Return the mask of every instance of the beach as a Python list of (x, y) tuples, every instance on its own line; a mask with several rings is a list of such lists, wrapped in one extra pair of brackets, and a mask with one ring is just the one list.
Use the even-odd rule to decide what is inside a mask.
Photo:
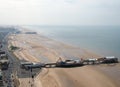
[[(120, 76), (119, 69), (120, 64), (118, 64), (111, 68), (112, 67), (105, 65), (99, 65), (95, 66), (89, 65), (81, 67), (73, 68), (46, 68), (42, 69), (40, 73), (34, 78), (34, 86), (37, 87), (91, 87), (119, 87), (120, 85), (119, 81), (120, 81), (119, 77), (117, 76)], [(14, 34), (9, 36), (9, 45), (12, 45), (20, 48), (20, 49), (13, 52), (14, 55), (20, 60), (24, 60), (32, 62), (56, 62), (60, 57), (63, 59), (77, 59), (84, 58), (82, 59), (89, 58), (97, 58), (101, 57), (101, 56), (89, 51), (82, 48), (77, 47), (60, 42), (49, 38), (39, 34), (25, 34), (24, 32), (28, 31), (26, 30), (25, 30), (21, 32), (23, 33), (18, 34)], [(18, 87), (29, 87), (30, 85), (28, 84), (30, 79), (31, 78), (19, 78), (20, 84), (20, 86)], [(115, 72), (114, 71), (114, 70), (119, 70)]]

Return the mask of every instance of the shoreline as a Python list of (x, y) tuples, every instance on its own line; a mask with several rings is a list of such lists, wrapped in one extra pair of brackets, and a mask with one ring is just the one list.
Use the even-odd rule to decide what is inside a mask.
[[(75, 29), (65, 30), (63, 28), (63, 31), (61, 30), (54, 29), (54, 26), (52, 30), (52, 27), (50, 27), (51, 29), (51, 31), (48, 29), (49, 27), (45, 26), (47, 27), (45, 27), (44, 26), (42, 31), (42, 28), (40, 25), (39, 27), (35, 26), (28, 26), (25, 28), (28, 28), (28, 30), (33, 30), (39, 32), (43, 35), (51, 38), (64, 43), (74, 45), (72, 46), (76, 46), (82, 48), (83, 48), (99, 55), (104, 56), (115, 56), (120, 59), (119, 50), (119, 46), (120, 45), (116, 44), (120, 42), (118, 40), (116, 41), (117, 37), (116, 36), (114, 37), (114, 35), (112, 40), (112, 37), (110, 35), (112, 33), (116, 35), (115, 31), (116, 32), (117, 32), (116, 30), (112, 32), (110, 29), (110, 31), (108, 30), (104, 31), (103, 28), (101, 31), (101, 28), (99, 33), (97, 30), (94, 29), (92, 29), (91, 28), (95, 28), (93, 27), (88, 26), (90, 27), (91, 31), (87, 28), (85, 28), (86, 29), (87, 29), (86, 31), (84, 31), (84, 27), (83, 28), (82, 30), (81, 28), (83, 27), (78, 27), (81, 29), (79, 30), (78, 31), (75, 27)], [(95, 36), (95, 34), (91, 32), (93, 30), (93, 31), (95, 30), (95, 32), (97, 36)], [(103, 33), (107, 33), (108, 31), (109, 35), (106, 36), (107, 35)], [(70, 28), (68, 25), (66, 28)], [(87, 32), (86, 32), (88, 30), (88, 34), (87, 36)], [(46, 29), (44, 31), (44, 27)], [(73, 32), (70, 31), (72, 30)], [(85, 33), (86, 34), (82, 34), (84, 33)], [(116, 42), (117, 43), (113, 43), (115, 42)], [(82, 33), (80, 32), (84, 32)], [(79, 38), (80, 36), (80, 40)], [(70, 41), (69, 39), (70, 37)], [(113, 40), (115, 39), (115, 41)], [(97, 26), (96, 28), (97, 29)], [(75, 31), (77, 32), (74, 32)], [(116, 40), (115, 38), (116, 37)], [(84, 38), (86, 39), (83, 39)]]
[[(37, 62), (39, 61), (44, 62), (47, 60), (44, 58), (47, 58), (49, 62), (52, 61), (56, 62), (56, 61), (59, 57), (66, 58), (66, 57), (71, 58), (71, 56), (77, 58), (97, 57), (99, 56), (95, 54), (86, 50), (85, 50), (75, 47), (70, 46), (59, 42), (42, 36), (40, 35), (32, 34), (34, 35), (24, 34), (18, 34), (14, 36), (10, 36), (10, 38), (14, 37), (13, 38), (11, 41), (12, 45), (13, 45), (17, 46), (21, 48), (21, 50), (13, 52), (20, 58), (22, 58), (32, 62)], [(84, 66), (86, 67), (81, 67), (77, 68), (63, 69), (57, 68), (59, 69), (45, 69), (43, 70), (43, 74), (46, 72), (45, 76), (41, 77), (41, 72), (37, 77), (35, 83), (36, 83), (36, 87), (40, 87), (39, 85), (41, 84), (41, 87), (73, 87), (80, 87), (80, 86), (85, 87), (94, 86), (94, 85), (97, 87), (118, 87), (114, 85), (116, 84), (109, 78), (110, 77), (105, 76), (105, 73), (101, 73), (96, 71), (92, 66), (92, 68), (89, 66)], [(86, 85), (86, 81), (90, 81), (89, 80), (91, 81), (87, 84)], [(87, 73), (88, 71), (90, 75), (91, 73), (91, 76), (90, 77)], [(20, 80), (25, 83), (26, 83), (25, 80)], [(108, 83), (106, 84), (105, 85), (104, 80)], [(84, 80), (83, 82), (81, 79), (82, 77)], [(23, 87), (23, 84), (22, 86), (19, 87)], [(96, 84), (93, 83), (97, 82), (96, 83)], [(95, 80), (97, 79), (98, 81)], [(104, 83), (104, 85), (102, 84)], [(27, 85), (26, 87), (28, 87)]]
[(40, 33), (40, 32), (32, 30), (33, 29), (23, 28), (22, 31), (27, 32), (28, 31), (33, 32), (37, 32), (37, 35), (41, 37), (46, 38), (52, 41), (65, 45), (70, 47), (77, 48), (81, 50), (86, 51), (86, 52), (96, 56), (97, 57), (103, 57), (103, 55), (100, 55), (98, 51), (97, 53), (90, 49), (81, 47), (79, 46), (74, 45), (76, 44), (72, 44), (62, 41), (63, 40), (58, 40), (54, 38), (51, 38), (45, 35)]

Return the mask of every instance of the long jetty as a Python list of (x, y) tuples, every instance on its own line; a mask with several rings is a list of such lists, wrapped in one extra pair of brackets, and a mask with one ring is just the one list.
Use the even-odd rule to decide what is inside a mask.
[(23, 69), (27, 69), (42, 68), (46, 68), (61, 67), (78, 67), (86, 65), (90, 65), (101, 64), (106, 64), (115, 63), (119, 63), (118, 58), (117, 58), (113, 56), (109, 57), (105, 57), (99, 58), (95, 58), (81, 59), (83, 58), (76, 60), (73, 59), (65, 60), (64, 61), (60, 58), (57, 62), (51, 63), (30, 63), (22, 62), (21, 65), (22, 70)]

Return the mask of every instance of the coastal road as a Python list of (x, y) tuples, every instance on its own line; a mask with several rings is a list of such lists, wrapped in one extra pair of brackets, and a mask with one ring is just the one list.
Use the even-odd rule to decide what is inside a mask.
[[(2, 73), (3, 73), (3, 85), (4, 85), (4, 87), (14, 87), (13, 84), (12, 80), (14, 80), (12, 79), (12, 65), (10, 64), (10, 65), (9, 67), (8, 70), (2, 70)], [(6, 45), (5, 45), (6, 43), (5, 43), (5, 38), (8, 34), (4, 34), (5, 32), (0, 32), (0, 37), (2, 37), (2, 38), (0, 38), (2, 42), (1, 42), (1, 46), (2, 46), (1, 50), (7, 51), (5, 50), (6, 47), (5, 47)], [(9, 58), (9, 55), (8, 58)], [(4, 44), (4, 45), (3, 44)], [(10, 59), (9, 59), (10, 60)], [(11, 61), (10, 61), (11, 62)]]
[(34, 82), (34, 78), (31, 77), (34, 75), (34, 77), (42, 70), (38, 69), (34, 69), (31, 71), (32, 70), (27, 71), (20, 68), (20, 64), (21, 60), (18, 59), (13, 53), (9, 51), (8, 47), (9, 43), (8, 44), (9, 39), (8, 36), (9, 36), (13, 33), (9, 33), (3, 40), (4, 44), (3, 46), (3, 50), (5, 50), (7, 55), (8, 55), (8, 56), (10, 63), (8, 70), (3, 71), (4, 73), (5, 78), (6, 78), (7, 83), (4, 83), (7, 85), (4, 87), (8, 87), (6, 86), (11, 87), (18, 87), (18, 85), (22, 86), (21, 85), (18, 79), (19, 78), (30, 78), (28, 80), (30, 81), (27, 83), (26, 84), (31, 87), (35, 87)]
[(19, 71), (19, 61), (10, 51), (9, 53), (8, 46), (8, 37), (11, 33), (10, 31), (4, 38), (3, 40), (4, 44), (2, 50), (4, 50), (8, 56), (8, 58), (10, 62), (8, 70), (3, 70), (4, 80), (4, 87), (14, 87), (18, 85), (19, 85), (19, 83), (17, 79), (17, 74)]

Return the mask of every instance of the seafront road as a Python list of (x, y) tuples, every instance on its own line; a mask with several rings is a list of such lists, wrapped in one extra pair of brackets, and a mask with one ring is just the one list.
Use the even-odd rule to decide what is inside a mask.
[(10, 63), (8, 69), (7, 70), (3, 70), (3, 79), (4, 81), (3, 80), (4, 87), (15, 87), (19, 85), (19, 81), (18, 81), (17, 77), (19, 73), (19, 66), (20, 62), (19, 61), (12, 53), (12, 52), (9, 51), (8, 46), (8, 37), (11, 33), (12, 35), (12, 32), (10, 32), (5, 36), (4, 37), (2, 41), (4, 44), (2, 44), (3, 46), (2, 47), (2, 51), (3, 49), (6, 53), (8, 57)]

